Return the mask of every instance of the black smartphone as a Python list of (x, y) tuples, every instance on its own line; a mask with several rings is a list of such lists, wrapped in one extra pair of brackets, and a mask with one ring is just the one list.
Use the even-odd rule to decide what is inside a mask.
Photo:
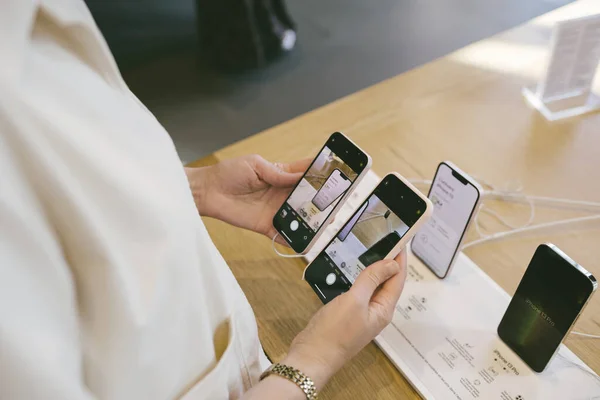
[(564, 338), (566, 337), (597, 287), (597, 282), (593, 275), (587, 271), (552, 244), (542, 244), (537, 249), (498, 327), (498, 335), (516, 354), (536, 372), (542, 372), (555, 354)]
[(277, 231), (296, 253), (305, 253), (314, 243), (323, 231), (322, 227), (327, 225), (356, 186), (368, 171), (371, 165), (371, 158), (348, 138), (339, 132), (331, 135), (312, 162), (308, 169), (273, 218), (273, 225)]

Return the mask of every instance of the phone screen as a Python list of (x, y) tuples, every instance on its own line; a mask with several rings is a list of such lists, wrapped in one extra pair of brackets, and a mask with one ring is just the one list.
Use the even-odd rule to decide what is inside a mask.
[(358, 210), (353, 216), (345, 225), (342, 229), (337, 236), (339, 240), (344, 241), (350, 232), (358, 221), (369, 204), (367, 199), (361, 206)]
[(475, 186), (465, 179), (445, 163), (441, 163), (436, 173), (428, 196), (434, 205), (433, 214), (429, 221), (418, 232), (412, 242), (411, 249), (438, 277), (442, 278), (446, 276), (456, 253), (469, 221), (474, 211), (480, 195), (478, 190)]
[(296, 252), (304, 251), (342, 198), (350, 189), (352, 185), (368, 164), (368, 156), (359, 149), (340, 133), (335, 133), (328, 140), (297, 185), (274, 217), (273, 223), (277, 230)]
[(501, 339), (514, 351), (536, 372), (542, 372), (586, 303), (594, 288), (595, 279), (575, 263), (567, 259), (547, 245), (539, 245), (498, 327), (498, 333)]
[(352, 182), (343, 172), (336, 168), (329, 176), (322, 187), (319, 190), (312, 200), (312, 203), (317, 207), (320, 212), (322, 212), (340, 198), (350, 187)]
[(338, 233), (307, 268), (305, 272), (305, 280), (311, 285), (322, 301), (327, 302), (349, 289), (359, 274), (369, 265), (386, 257), (405, 235), (410, 228), (426, 210), (426, 203), (393, 175), (388, 175), (377, 187), (346, 223)]

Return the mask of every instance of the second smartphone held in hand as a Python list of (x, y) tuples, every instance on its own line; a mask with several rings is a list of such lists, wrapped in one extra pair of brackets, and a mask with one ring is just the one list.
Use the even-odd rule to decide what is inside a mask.
[(383, 179), (337, 234), (306, 268), (304, 278), (323, 302), (327, 303), (337, 296), (349, 290), (360, 272), (373, 263), (382, 259), (395, 257), (402, 249), (414, 234), (428, 219), (432, 211), (431, 202), (398, 174), (388, 174)]
[(337, 132), (331, 135), (308, 169), (274, 217), (273, 224), (276, 230), (292, 248), (296, 253), (305, 253), (318, 238), (321, 233), (349, 195), (371, 167), (371, 158), (343, 134)]
[(446, 161), (439, 164), (428, 195), (434, 206), (433, 215), (429, 221), (416, 235), (411, 245), (412, 252), (433, 272), (440, 278), (444, 278), (449, 274), (471, 221), (476, 214), (481, 195), (481, 188), (471, 177), (463, 172), (452, 163)]

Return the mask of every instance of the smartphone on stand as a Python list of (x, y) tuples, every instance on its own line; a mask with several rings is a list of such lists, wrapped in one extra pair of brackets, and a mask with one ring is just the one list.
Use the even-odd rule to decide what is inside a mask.
[(431, 215), (433, 207), (430, 201), (407, 181), (397, 173), (392, 173), (385, 176), (374, 190), (352, 216), (348, 220), (338, 233), (305, 269), (304, 278), (323, 302), (327, 303), (337, 296), (349, 290), (359, 273), (369, 265), (379, 260), (394, 258)]
[(438, 278), (445, 278), (450, 272), (468, 229), (476, 214), (481, 199), (481, 188), (476, 181), (451, 162), (445, 161), (439, 164), (427, 197), (433, 202), (433, 214), (429, 222), (419, 230), (411, 244), (411, 249), (414, 255), (420, 259)]
[(597, 287), (597, 282), (593, 275), (552, 244), (542, 244), (537, 248), (517, 289), (498, 327), (498, 335), (531, 369), (538, 373), (544, 370), (558, 349), (560, 344), (569, 333)]
[(339, 131), (330, 136), (313, 161), (308, 169), (273, 218), (273, 224), (278, 233), (290, 246), (296, 253), (305, 253), (314, 244), (341, 206), (370, 168), (372, 163), (371, 157), (362, 150), (348, 138)]

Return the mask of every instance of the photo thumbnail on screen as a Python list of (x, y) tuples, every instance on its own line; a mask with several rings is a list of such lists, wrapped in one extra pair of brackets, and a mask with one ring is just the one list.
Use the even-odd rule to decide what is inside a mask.
[(333, 210), (341, 198), (359, 175), (331, 150), (325, 146), (289, 198), (287, 202), (292, 209), (303, 219), (311, 230), (318, 231), (321, 225)]
[(351, 192), (362, 176), (369, 170), (371, 163), (370, 157), (350, 140), (340, 132), (334, 132), (317, 154), (304, 174), (273, 218), (273, 225), (278, 233), (290, 246), (297, 253), (303, 253), (317, 240), (326, 223), (331, 219), (343, 201)]

